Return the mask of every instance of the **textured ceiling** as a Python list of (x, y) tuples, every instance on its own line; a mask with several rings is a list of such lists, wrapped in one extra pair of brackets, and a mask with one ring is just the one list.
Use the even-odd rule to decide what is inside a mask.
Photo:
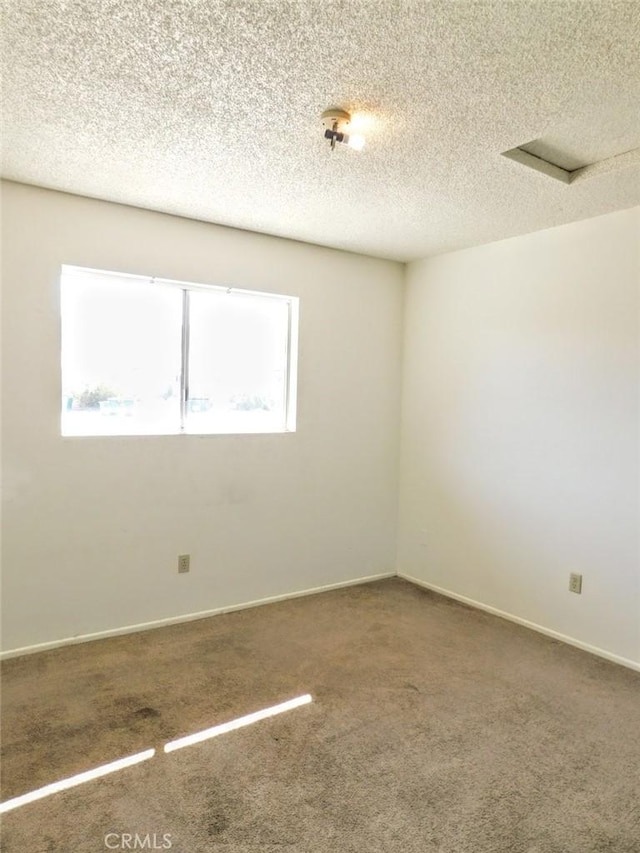
[[(640, 203), (640, 159), (636, 150), (568, 186), (501, 156), (501, 152), (541, 139), (553, 149), (564, 148), (571, 162), (590, 163), (640, 147), (640, 3), (635, 0), (515, 0), (452, 2), (417, 0), (25, 0), (3, 0), (3, 175), (10, 179), (243, 228), (405, 261), (581, 219)], [(363, 152), (340, 147), (332, 153), (323, 137), (319, 114), (332, 105), (350, 110), (368, 139)]]

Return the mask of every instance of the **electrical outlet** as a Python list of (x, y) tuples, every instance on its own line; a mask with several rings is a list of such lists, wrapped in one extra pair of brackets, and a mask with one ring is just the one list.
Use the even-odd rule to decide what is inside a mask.
[(184, 555), (179, 555), (178, 560), (178, 573), (186, 573), (190, 571), (190, 557), (189, 553)]
[(582, 586), (582, 575), (577, 573), (571, 573), (570, 576), (569, 587), (569, 591), (577, 594), (581, 594)]

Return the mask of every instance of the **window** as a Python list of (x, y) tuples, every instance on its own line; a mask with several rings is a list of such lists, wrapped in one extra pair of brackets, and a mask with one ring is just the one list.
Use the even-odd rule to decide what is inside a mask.
[(143, 435), (158, 434), (265, 433), (295, 430), (295, 407), (298, 298), (219, 287), (199, 285), (63, 266), (61, 277), (62, 362), (62, 435)]

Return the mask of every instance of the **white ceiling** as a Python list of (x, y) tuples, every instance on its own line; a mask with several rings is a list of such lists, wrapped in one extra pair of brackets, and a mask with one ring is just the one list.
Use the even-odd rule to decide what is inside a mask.
[[(516, 0), (444, 2), (419, 0), (61, 0), (3, 0), (3, 175), (10, 179), (276, 235), (404, 261), (507, 237), (640, 204), (640, 159), (637, 152), (607, 163), (569, 186), (500, 156), (502, 152), (541, 138), (550, 149), (564, 148), (570, 162), (592, 162), (640, 147), (640, 3), (633, 0)], [(343, 146), (332, 153), (322, 135), (320, 113), (333, 105), (360, 115), (368, 146), (360, 154)]]

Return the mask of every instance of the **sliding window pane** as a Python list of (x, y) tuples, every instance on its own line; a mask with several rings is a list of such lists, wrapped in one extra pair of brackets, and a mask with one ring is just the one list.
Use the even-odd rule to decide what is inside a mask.
[(179, 289), (125, 277), (64, 267), (61, 282), (62, 344), (62, 435), (139, 435), (176, 433), (180, 431), (180, 390), (182, 311), (182, 293)]
[(189, 398), (186, 415), (186, 431), (192, 433), (276, 432), (286, 430), (286, 401), (287, 353), (289, 322), (289, 302), (285, 299), (231, 292), (192, 290), (190, 294)]

